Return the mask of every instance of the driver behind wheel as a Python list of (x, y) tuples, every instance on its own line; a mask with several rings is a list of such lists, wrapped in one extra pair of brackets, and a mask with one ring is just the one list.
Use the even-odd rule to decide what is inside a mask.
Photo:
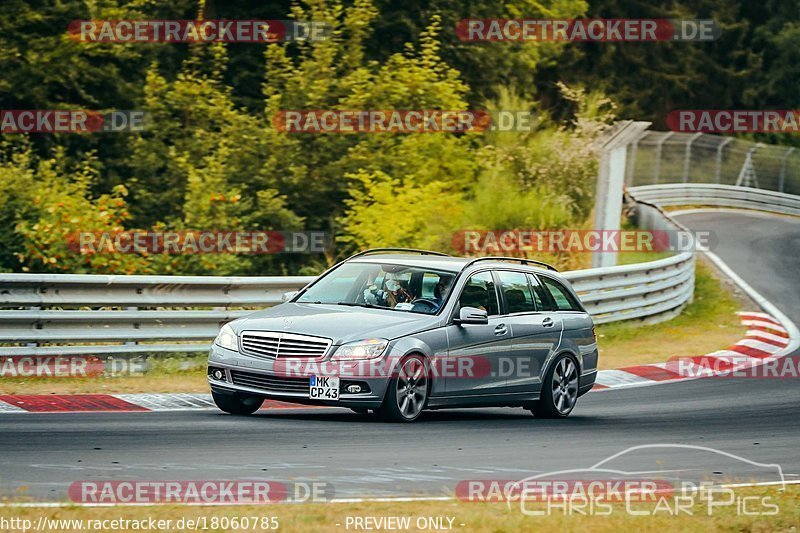
[(414, 296), (407, 290), (407, 284), (400, 280), (395, 279), (387, 275), (387, 280), (384, 285), (387, 292), (386, 297), (386, 301), (389, 306), (393, 308), (399, 303), (404, 303), (414, 301)]

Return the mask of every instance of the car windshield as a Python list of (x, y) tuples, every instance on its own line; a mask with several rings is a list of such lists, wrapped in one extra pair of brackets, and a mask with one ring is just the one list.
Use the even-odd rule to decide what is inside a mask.
[(442, 307), (454, 282), (455, 274), (424, 267), (366, 262), (350, 262), (342, 265), (324, 277), (302, 294), (296, 301), (300, 303), (346, 305), (382, 308), (415, 313), (434, 314)]

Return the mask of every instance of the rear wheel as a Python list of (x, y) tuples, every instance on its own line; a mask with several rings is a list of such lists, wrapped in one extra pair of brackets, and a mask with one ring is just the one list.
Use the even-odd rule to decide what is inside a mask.
[(574, 408), (578, 397), (579, 372), (577, 363), (572, 356), (564, 354), (557, 357), (547, 373), (542, 388), (540, 398), (531, 408), (532, 413), (538, 418), (566, 418)]
[(376, 413), (384, 420), (398, 422), (412, 422), (418, 418), (425, 406), (429, 388), (429, 382), (426, 361), (421, 355), (411, 355), (402, 360), (399, 365), (397, 375), (391, 381), (383, 403)]
[(259, 409), (263, 402), (263, 398), (248, 395), (246, 396), (231, 394), (225, 394), (212, 391), (212, 398), (219, 409), (230, 414), (239, 415), (248, 415), (253, 413)]

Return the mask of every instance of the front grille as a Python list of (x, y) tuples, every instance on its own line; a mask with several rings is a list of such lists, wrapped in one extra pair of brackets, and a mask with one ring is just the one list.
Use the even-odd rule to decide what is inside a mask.
[(276, 392), (296, 392), (307, 393), (309, 389), (310, 378), (286, 378), (253, 373), (236, 370), (230, 370), (231, 376), (233, 384), (267, 391)]
[(269, 332), (251, 332), (242, 332), (241, 341), (241, 349), (244, 354), (270, 359), (281, 357), (322, 358), (332, 343), (331, 339), (287, 333)]

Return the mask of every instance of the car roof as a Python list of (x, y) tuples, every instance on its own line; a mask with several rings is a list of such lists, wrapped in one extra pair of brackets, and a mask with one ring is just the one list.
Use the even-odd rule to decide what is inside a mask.
[[(458, 273), (470, 262), (478, 258), (468, 258), (448, 256), (409, 254), (394, 254), (389, 253), (359, 256), (349, 260), (346, 262), (371, 263), (387, 263), (404, 266), (415, 267), (428, 267), (449, 272)], [(557, 272), (529, 265), (511, 262), (501, 259), (494, 260), (487, 259), (473, 265), (477, 267), (491, 266), (496, 268), (501, 267), (516, 270), (546, 274), (561, 278)]]

